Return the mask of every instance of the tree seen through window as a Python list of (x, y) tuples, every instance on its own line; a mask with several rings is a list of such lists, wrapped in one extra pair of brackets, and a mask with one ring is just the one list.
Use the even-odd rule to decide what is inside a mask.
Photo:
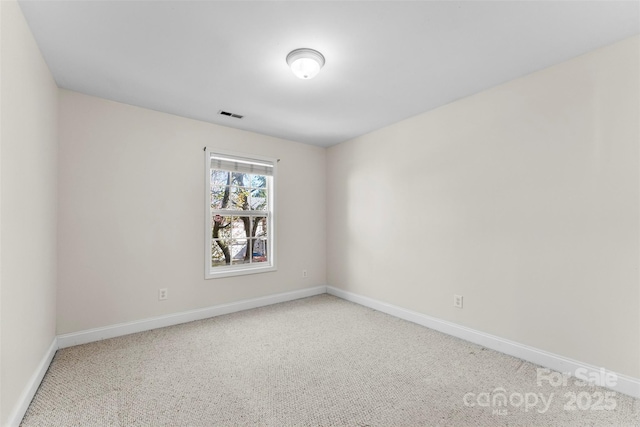
[(268, 220), (268, 177), (263, 175), (229, 171), (217, 169), (211, 169), (211, 238), (211, 267), (231, 265), (259, 263), (268, 261)]

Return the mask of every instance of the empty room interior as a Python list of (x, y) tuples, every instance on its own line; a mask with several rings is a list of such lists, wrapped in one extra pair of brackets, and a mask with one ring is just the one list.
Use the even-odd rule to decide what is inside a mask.
[(275, 425), (639, 425), (640, 418), (640, 3), (635, 1), (74, 1), (2, 0), (0, 10), (0, 425)]

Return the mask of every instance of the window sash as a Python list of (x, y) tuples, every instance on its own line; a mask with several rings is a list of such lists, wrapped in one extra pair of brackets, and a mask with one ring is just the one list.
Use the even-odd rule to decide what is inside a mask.
[(215, 215), (217, 214), (225, 217), (229, 216), (242, 217), (270, 217), (270, 210), (239, 210), (217, 209), (210, 209), (211, 215)]

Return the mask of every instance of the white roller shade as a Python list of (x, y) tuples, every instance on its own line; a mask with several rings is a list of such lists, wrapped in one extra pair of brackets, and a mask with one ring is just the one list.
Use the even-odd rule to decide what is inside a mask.
[(215, 154), (211, 154), (211, 169), (226, 170), (226, 171), (237, 172), (259, 175), (269, 176), (273, 176), (273, 163), (262, 160), (258, 160), (221, 155)]

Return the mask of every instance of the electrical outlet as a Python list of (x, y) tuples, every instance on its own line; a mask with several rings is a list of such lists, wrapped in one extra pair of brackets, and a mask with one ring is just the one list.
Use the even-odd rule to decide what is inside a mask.
[(303, 270), (302, 271), (302, 276), (303, 278), (307, 278), (308, 276), (307, 270), (305, 269)]
[(160, 288), (158, 292), (158, 299), (161, 300), (166, 300), (168, 297), (168, 288)]
[(454, 307), (461, 308), (463, 308), (463, 296), (454, 294)]

